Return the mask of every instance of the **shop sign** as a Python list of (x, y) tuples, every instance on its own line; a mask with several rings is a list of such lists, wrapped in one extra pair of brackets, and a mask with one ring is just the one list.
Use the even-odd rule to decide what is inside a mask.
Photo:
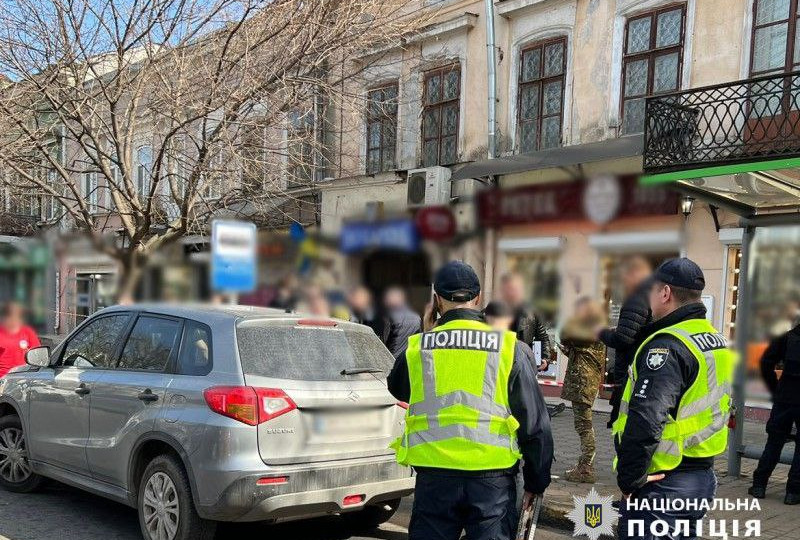
[(340, 248), (343, 253), (355, 253), (372, 249), (380, 249), (413, 252), (417, 251), (419, 246), (419, 237), (414, 222), (408, 219), (397, 219), (388, 221), (366, 222), (352, 222), (344, 224), (341, 233)]
[(227, 220), (215, 220), (212, 224), (211, 247), (211, 288), (216, 291), (231, 292), (248, 292), (255, 289), (257, 278), (257, 236), (255, 224), (247, 222)]
[(587, 219), (599, 224), (605, 224), (615, 219), (659, 215), (673, 215), (677, 213), (678, 200), (676, 193), (665, 188), (641, 185), (635, 176), (621, 177), (603, 176), (588, 180), (554, 184), (534, 185), (502, 190), (498, 189), (481, 192), (478, 197), (478, 213), (481, 226), (498, 226)]
[(456, 220), (450, 208), (445, 206), (431, 206), (420, 209), (417, 214), (415, 220), (420, 236), (425, 239), (436, 241), (444, 241), (452, 239), (456, 232)]

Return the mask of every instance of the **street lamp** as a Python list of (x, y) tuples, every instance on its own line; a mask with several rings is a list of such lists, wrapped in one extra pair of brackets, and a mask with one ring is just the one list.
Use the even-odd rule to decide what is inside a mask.
[(695, 198), (691, 196), (685, 196), (681, 198), (681, 211), (685, 218), (689, 219), (688, 218), (692, 212), (695, 200)]

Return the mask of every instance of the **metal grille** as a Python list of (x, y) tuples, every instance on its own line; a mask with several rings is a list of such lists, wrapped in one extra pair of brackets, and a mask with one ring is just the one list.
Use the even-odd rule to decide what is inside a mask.
[(650, 174), (752, 161), (767, 160), (800, 156), (800, 72), (766, 76), (646, 98), (644, 168)]

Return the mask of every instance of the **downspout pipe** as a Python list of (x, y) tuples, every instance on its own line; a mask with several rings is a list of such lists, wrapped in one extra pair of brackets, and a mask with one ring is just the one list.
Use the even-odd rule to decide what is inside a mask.
[(486, 12), (486, 36), (487, 58), (487, 77), (488, 99), (487, 107), (488, 117), (488, 158), (493, 159), (497, 157), (496, 140), (496, 115), (497, 93), (496, 49), (496, 39), (494, 9), (493, 0), (485, 0)]
[[(487, 132), (488, 159), (493, 159), (497, 157), (496, 138), (497, 75), (496, 64), (496, 39), (494, 9), (493, 0), (485, 0), (486, 20), (487, 75), (487, 117), (488, 121)], [(486, 230), (484, 250), (485, 254), (484, 289), (486, 297), (490, 299), (493, 295), (496, 249), (496, 234), (492, 228)], [(496, 179), (490, 176), (490, 184), (495, 185)]]

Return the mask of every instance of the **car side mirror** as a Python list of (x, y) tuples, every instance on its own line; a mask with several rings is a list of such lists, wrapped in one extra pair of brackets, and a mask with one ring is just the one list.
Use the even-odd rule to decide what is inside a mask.
[(43, 346), (30, 349), (25, 353), (26, 364), (36, 367), (48, 367), (50, 363), (50, 352), (49, 347)]

